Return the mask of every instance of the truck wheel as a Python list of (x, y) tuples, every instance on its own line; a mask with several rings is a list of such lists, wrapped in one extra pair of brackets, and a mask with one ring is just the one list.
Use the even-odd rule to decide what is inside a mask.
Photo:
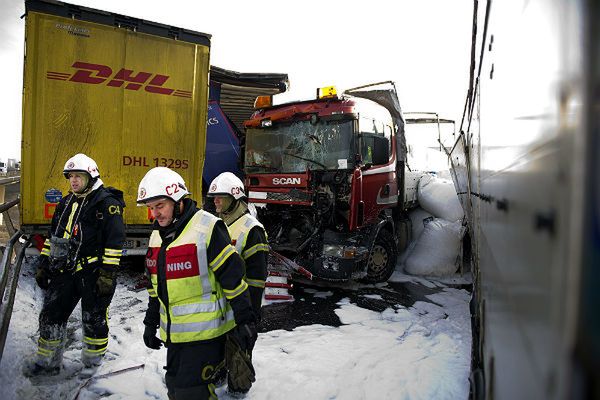
[(392, 235), (389, 231), (382, 229), (378, 234), (367, 262), (367, 275), (364, 279), (366, 282), (373, 283), (385, 282), (392, 274), (395, 269), (398, 255), (395, 242)]

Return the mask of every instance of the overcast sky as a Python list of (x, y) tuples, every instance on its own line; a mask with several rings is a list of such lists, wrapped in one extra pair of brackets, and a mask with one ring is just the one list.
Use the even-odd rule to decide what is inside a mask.
[[(166, 1), (162, 0), (72, 0), (73, 3), (212, 34), (211, 64), (238, 72), (279, 72), (289, 74), (291, 88), (287, 94), (276, 96), (276, 103), (314, 97), (317, 87), (335, 85), (338, 91), (363, 84), (388, 80), (395, 80), (403, 111), (435, 111), (447, 118), (460, 120), (467, 90), (472, 12), (472, 0), (308, 0), (292, 3), (275, 0)], [(0, 0), (0, 72), (3, 79), (0, 112), (0, 158), (20, 158), (22, 69), (24, 40), (23, 0)]]

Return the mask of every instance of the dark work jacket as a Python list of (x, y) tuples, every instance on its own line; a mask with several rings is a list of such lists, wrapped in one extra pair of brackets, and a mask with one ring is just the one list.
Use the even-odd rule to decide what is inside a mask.
[[(83, 198), (79, 198), (71, 193), (65, 197), (61, 199), (55, 210), (52, 220), (49, 236), (53, 234), (59, 237), (63, 238), (74, 204), (77, 203), (80, 209), (75, 211), (72, 224), (68, 232), (75, 240), (71, 246), (77, 246), (76, 242), (81, 244), (77, 253), (77, 260), (94, 256), (103, 257), (105, 249), (122, 250), (125, 237), (125, 228), (122, 215), (125, 204), (122, 191), (111, 187), (101, 186)], [(49, 248), (49, 241), (43, 246)]]
[[(156, 291), (158, 297), (150, 297), (144, 323), (145, 325), (155, 328), (159, 327), (160, 319), (159, 309), (160, 305), (158, 298), (168, 307), (169, 303), (165, 272), (166, 264), (166, 247), (174, 241), (181, 233), (189, 221), (199, 209), (196, 202), (190, 199), (183, 199), (184, 209), (180, 216), (171, 224), (167, 227), (160, 227), (156, 221), (153, 228), (159, 230), (162, 241), (157, 264), (158, 278)], [(215, 273), (216, 278), (224, 289), (232, 290), (238, 287), (244, 276), (244, 269), (243, 262), (238, 254), (234, 252)], [(228, 231), (223, 221), (219, 220), (215, 223), (207, 249), (207, 260), (214, 260), (231, 241)], [(246, 289), (243, 293), (228, 301), (231, 305), (234, 312), (236, 324), (242, 324), (256, 321), (255, 315), (252, 310), (249, 293)]]

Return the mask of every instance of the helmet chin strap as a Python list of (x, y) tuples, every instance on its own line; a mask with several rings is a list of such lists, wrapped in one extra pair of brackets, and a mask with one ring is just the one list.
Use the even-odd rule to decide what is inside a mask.
[(84, 191), (88, 191), (92, 189), (95, 184), (98, 180), (98, 177), (94, 177), (96, 178), (90, 178), (88, 181), (88, 183)]
[(246, 213), (247, 209), (245, 202), (241, 199), (237, 200), (234, 200), (226, 212), (223, 212), (219, 215), (228, 226)]
[(232, 212), (235, 208), (238, 202), (239, 201), (235, 199), (230, 196), (227, 197), (231, 199), (232, 199), (227, 209), (223, 211), (222, 210), (222, 214), (227, 214)]
[(174, 222), (182, 215), (181, 208), (182, 200), (184, 199), (179, 199), (181, 200), (176, 201), (174, 206), (173, 217), (173, 222)]

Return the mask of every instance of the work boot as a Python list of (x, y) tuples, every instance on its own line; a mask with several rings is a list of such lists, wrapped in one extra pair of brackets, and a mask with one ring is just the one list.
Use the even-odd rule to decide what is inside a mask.
[(103, 359), (103, 355), (91, 356), (87, 354), (85, 353), (87, 352), (82, 352), (82, 357), (81, 359), (83, 364), (85, 368), (98, 368), (102, 363)]
[(23, 375), (27, 377), (46, 376), (54, 376), (60, 374), (60, 366), (55, 365), (51, 366), (43, 366), (32, 360), (25, 363), (22, 369)]
[(79, 373), (79, 378), (89, 378), (95, 374), (101, 365), (103, 360), (103, 356), (99, 355), (95, 356), (91, 356), (84, 351), (82, 351), (82, 355), (81, 362), (82, 360), (83, 367)]

